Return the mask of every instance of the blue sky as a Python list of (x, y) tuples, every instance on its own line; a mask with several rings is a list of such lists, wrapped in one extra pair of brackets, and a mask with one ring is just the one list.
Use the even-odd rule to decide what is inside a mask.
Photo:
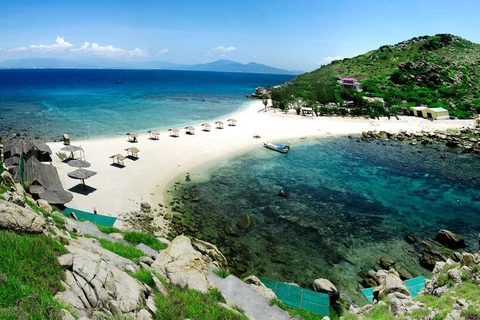
[(3, 0), (0, 12), (0, 60), (34, 57), (52, 57), (68, 59), (105, 59), (145, 61), (155, 60), (189, 64), (204, 63), (222, 59), (229, 59), (244, 63), (252, 61), (286, 69), (310, 71), (335, 58), (356, 56), (385, 44), (393, 44), (416, 36), (450, 33), (480, 44), (480, 27), (477, 22), (480, 10), (480, 0), (297, 0), (255, 1), (179, 0), (133, 1), (83, 0), (43, 1)]

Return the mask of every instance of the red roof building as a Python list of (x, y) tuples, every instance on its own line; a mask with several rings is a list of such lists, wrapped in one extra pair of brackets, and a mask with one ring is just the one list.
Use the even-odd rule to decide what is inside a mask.
[(340, 82), (340, 83), (343, 88), (350, 89), (354, 89), (358, 91), (360, 91), (362, 90), (361, 85), (355, 78), (351, 77), (342, 78), (342, 79)]

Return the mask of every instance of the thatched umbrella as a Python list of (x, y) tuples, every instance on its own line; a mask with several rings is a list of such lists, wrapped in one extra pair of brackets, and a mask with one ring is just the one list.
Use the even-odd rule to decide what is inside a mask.
[(150, 139), (154, 140), (158, 140), (159, 138), (160, 132), (155, 130), (150, 130), (146, 133), (149, 133), (150, 137)]
[(97, 174), (97, 172), (92, 171), (81, 168), (67, 174), (70, 178), (77, 179), (81, 180), (83, 185), (84, 190), (86, 189), (85, 184), (85, 180)]
[(221, 121), (216, 121), (215, 124), (217, 125), (217, 129), (223, 129), (223, 127), (224, 123)]
[(30, 194), (39, 194), (44, 192), (45, 191), (46, 191), (44, 187), (41, 185), (34, 184), (30, 185), (28, 189)]
[(125, 156), (124, 156), (121, 154), (116, 154), (111, 156), (108, 158), (112, 158), (114, 164), (115, 163), (115, 159), (116, 160), (118, 164), (122, 164), (122, 165), (124, 164)]
[(124, 150), (128, 152), (127, 153), (130, 157), (130, 155), (134, 157), (138, 158), (138, 153), (141, 151), (137, 148), (135, 147), (131, 147)]
[(130, 142), (137, 142), (137, 139), (139, 136), (137, 133), (133, 132), (129, 132), (125, 134), (128, 135), (128, 138)]
[(75, 160), (70, 160), (68, 163), (68, 165), (73, 167), (82, 168), (90, 167), (92, 165), (88, 162), (83, 160), (73, 159)]
[(45, 200), (50, 204), (62, 204), (62, 205), (72, 200), (73, 199), (73, 195), (69, 192), (59, 189), (54, 188), (50, 188), (39, 194), (39, 197), (44, 200)]
[(212, 126), (208, 123), (204, 123), (202, 124), (203, 128), (203, 131), (210, 131), (211, 127)]
[(170, 136), (178, 137), (179, 135), (179, 130), (175, 128), (173, 129), (169, 129), (168, 131), (170, 132)]
[(63, 147), (60, 150), (67, 152), (70, 152), (71, 154), (70, 158), (74, 159), (75, 158), (74, 155), (75, 152), (82, 151), (83, 149), (81, 147), (72, 145), (67, 145)]
[(228, 125), (232, 126), (236, 126), (237, 120), (233, 118), (231, 118), (227, 120), (229, 122), (231, 123)]
[(186, 132), (186, 133), (191, 135), (195, 134), (195, 128), (192, 126), (187, 126), (186, 128), (185, 126)]

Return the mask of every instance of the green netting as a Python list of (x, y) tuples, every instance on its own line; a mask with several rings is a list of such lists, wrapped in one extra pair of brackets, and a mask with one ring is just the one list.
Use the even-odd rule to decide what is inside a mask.
[[(415, 298), (420, 290), (422, 290), (425, 286), (425, 278), (421, 276), (422, 277), (418, 277), (410, 279), (404, 281), (406, 287), (412, 297)], [(373, 303), (373, 294), (374, 288), (366, 288), (360, 290), (370, 303)]]
[(418, 277), (410, 279), (404, 281), (405, 284), (409, 292), (412, 297), (416, 297), (419, 291), (423, 289), (425, 286), (425, 278), (423, 277)]
[(85, 219), (100, 225), (105, 226), (112, 227), (116, 220), (116, 218), (108, 216), (101, 215), (87, 212), (75, 209), (70, 208), (66, 208), (63, 210), (65, 214), (70, 215), (71, 212), (74, 212), (76, 216), (79, 220)]
[(288, 306), (308, 311), (312, 313), (324, 316), (329, 316), (329, 311), (330, 303), (328, 294), (320, 293), (284, 283), (264, 278), (259, 278), (265, 286), (271, 289), (276, 294), (278, 299)]
[(366, 298), (370, 303), (373, 303), (373, 294), (374, 288), (364, 288), (366, 289), (361, 289), (361, 291)]
[(24, 161), (23, 154), (21, 154), (20, 157), (19, 172), (19, 176), (21, 184), (24, 190), (25, 192), (26, 190), (26, 189), (24, 181)]

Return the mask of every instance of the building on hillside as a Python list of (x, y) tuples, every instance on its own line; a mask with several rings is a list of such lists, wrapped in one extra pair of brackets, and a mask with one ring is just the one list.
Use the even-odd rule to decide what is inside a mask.
[(443, 119), (449, 119), (449, 111), (443, 108), (428, 108), (427, 115), (428, 118), (432, 118), (436, 120)]
[(419, 106), (417, 107), (411, 107), (410, 110), (410, 115), (413, 116), (426, 118), (426, 110), (429, 109), (425, 106)]
[(340, 81), (342, 88), (348, 89), (352, 89), (358, 91), (362, 91), (361, 84), (355, 78), (351, 77), (345, 77), (347, 78), (342, 78)]
[(422, 117), (428, 119), (440, 120), (441, 119), (449, 119), (449, 115), (448, 110), (447, 110), (443, 108), (430, 108), (425, 106), (422, 106), (418, 107), (411, 107), (410, 110), (410, 115), (413, 116)]
[(383, 104), (384, 106), (385, 102), (384, 99), (380, 97), (368, 97), (364, 96), (363, 99), (369, 102), (379, 102)]
[(303, 116), (308, 116), (313, 117), (315, 115), (313, 109), (308, 107), (301, 107), (300, 110), (300, 115)]

